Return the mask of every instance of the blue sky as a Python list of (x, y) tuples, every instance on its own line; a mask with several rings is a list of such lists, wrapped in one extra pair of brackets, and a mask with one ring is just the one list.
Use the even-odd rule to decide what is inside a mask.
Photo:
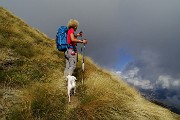
[(117, 56), (119, 56), (118, 60), (117, 65), (116, 65), (111, 68), (114, 68), (114, 70), (120, 71), (124, 71), (122, 70), (125, 69), (126, 65), (128, 65), (128, 63), (132, 62), (136, 59), (130, 54), (129, 54), (127, 50), (122, 48), (120, 48), (119, 53)]

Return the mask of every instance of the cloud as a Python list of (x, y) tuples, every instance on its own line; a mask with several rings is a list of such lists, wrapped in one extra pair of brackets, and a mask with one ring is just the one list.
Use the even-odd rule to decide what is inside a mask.
[(165, 88), (169, 89), (170, 85), (170, 76), (161, 76), (163, 75), (159, 76), (159, 78), (156, 82), (157, 85), (160, 85), (164, 90)]
[[(118, 72), (116, 73), (121, 75), (120, 76), (128, 82), (134, 85), (135, 86), (139, 87), (143, 89), (169, 89), (177, 91), (180, 91), (180, 79), (176, 79), (176, 78), (170, 75), (166, 74), (162, 72), (160, 72), (156, 74), (151, 74), (147, 72), (147, 70), (152, 69), (152, 65), (148, 66), (149, 65), (145, 66), (144, 63), (142, 68), (141, 64), (129, 63), (124, 70), (120, 72)], [(155, 68), (155, 72), (158, 72), (157, 68), (156, 70)], [(137, 66), (140, 65), (140, 67)], [(155, 67), (154, 65), (153, 67)], [(150, 87), (147, 87), (148, 86)]]
[(156, 85), (157, 85), (164, 89), (175, 89), (179, 88), (180, 90), (180, 80), (174, 79), (169, 75), (160, 75), (157, 81), (156, 80)]
[(154, 87), (149, 80), (142, 79), (139, 75), (138, 77), (139, 68), (135, 67), (135, 68), (129, 70), (124, 73), (123, 71), (123, 73), (119, 72), (115, 72), (118, 74), (120, 74), (121, 77), (126, 80), (126, 81), (134, 86), (135, 86), (142, 89), (153, 89)]

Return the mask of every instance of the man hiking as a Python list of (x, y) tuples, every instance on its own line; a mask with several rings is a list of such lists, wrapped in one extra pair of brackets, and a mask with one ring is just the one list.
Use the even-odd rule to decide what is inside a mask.
[(81, 32), (75, 35), (74, 31), (75, 32), (77, 30), (79, 23), (78, 21), (74, 19), (70, 19), (67, 25), (68, 29), (67, 36), (67, 41), (69, 45), (68, 49), (65, 51), (66, 65), (64, 72), (64, 76), (66, 77), (68, 75), (72, 75), (76, 67), (77, 59), (77, 51), (76, 44), (78, 43), (87, 44), (88, 40), (84, 39), (85, 40), (81, 40), (77, 39), (78, 36), (82, 36), (83, 33)]

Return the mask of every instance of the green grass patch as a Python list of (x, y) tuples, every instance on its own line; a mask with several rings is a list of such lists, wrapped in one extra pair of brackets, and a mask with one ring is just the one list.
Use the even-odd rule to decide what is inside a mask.
[(33, 116), (37, 118), (44, 119), (51, 119), (56, 120), (65, 119), (67, 106), (67, 101), (66, 96), (62, 94), (62, 92), (57, 90), (57, 91), (52, 92), (52, 88), (49, 88), (40, 87), (36, 88), (33, 95), (34, 95), (31, 105), (32, 113)]

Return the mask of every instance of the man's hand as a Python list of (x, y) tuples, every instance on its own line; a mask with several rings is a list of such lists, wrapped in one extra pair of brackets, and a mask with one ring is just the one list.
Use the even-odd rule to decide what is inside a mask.
[(79, 34), (81, 37), (83, 34), (83, 32), (81, 30)]
[(87, 44), (88, 42), (87, 38), (86, 40), (85, 38), (83, 41), (83, 44)]
[(83, 32), (81, 31), (77, 34), (76, 35), (77, 37), (80, 36), (82, 37), (83, 36)]

